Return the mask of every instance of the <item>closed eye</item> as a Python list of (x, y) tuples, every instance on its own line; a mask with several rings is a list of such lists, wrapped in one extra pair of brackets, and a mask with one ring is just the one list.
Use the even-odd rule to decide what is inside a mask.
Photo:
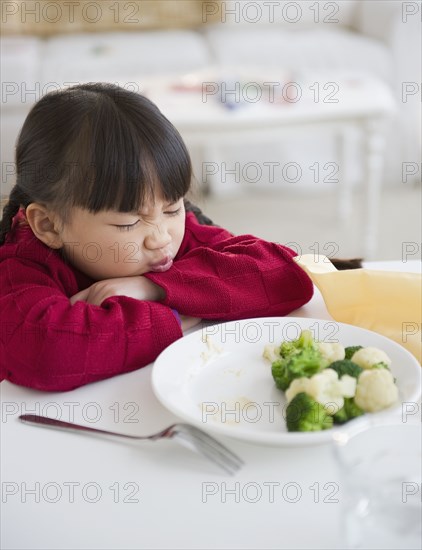
[(116, 228), (120, 231), (130, 231), (130, 230), (135, 228), (135, 226), (137, 226), (140, 221), (139, 218), (137, 221), (131, 224), (121, 225), (115, 225)]
[(170, 211), (165, 211), (164, 213), (169, 216), (175, 216), (179, 214), (181, 212), (182, 208), (183, 207), (179, 207), (178, 209)]

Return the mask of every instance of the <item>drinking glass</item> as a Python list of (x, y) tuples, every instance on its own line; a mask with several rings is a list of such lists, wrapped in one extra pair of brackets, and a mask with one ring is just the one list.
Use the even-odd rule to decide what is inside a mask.
[(334, 435), (334, 453), (340, 469), (343, 534), (349, 549), (381, 550), (420, 549), (422, 542), (421, 524), (422, 520), (421, 499), (421, 471), (422, 467), (421, 444), (421, 425), (417, 423), (385, 423), (379, 424), (357, 424), (352, 428), (345, 428)]

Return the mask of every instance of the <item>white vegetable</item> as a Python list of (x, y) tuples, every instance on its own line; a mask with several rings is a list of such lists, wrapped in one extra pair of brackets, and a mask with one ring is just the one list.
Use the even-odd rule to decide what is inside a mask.
[(271, 363), (280, 358), (279, 349), (280, 351), (280, 346), (272, 344), (268, 344), (264, 346), (263, 357), (267, 359), (271, 362)]
[(333, 343), (317, 342), (318, 348), (322, 355), (328, 362), (330, 364), (338, 360), (343, 360), (345, 357), (345, 348), (339, 343)]
[(355, 397), (355, 402), (360, 408), (366, 412), (375, 412), (388, 407), (396, 402), (398, 398), (398, 389), (394, 382), (393, 376), (389, 370), (384, 368), (368, 369), (361, 373), (358, 379)]
[(287, 401), (290, 402), (298, 393), (305, 392), (315, 400), (326, 407), (328, 414), (334, 414), (344, 406), (344, 397), (353, 397), (356, 389), (356, 378), (346, 375), (342, 376), (339, 381), (337, 372), (330, 368), (326, 368), (321, 372), (316, 374), (309, 378), (304, 377), (293, 380), (286, 392)]
[(391, 360), (385, 352), (377, 348), (373, 347), (364, 347), (354, 353), (351, 360), (362, 368), (365, 369), (371, 369), (375, 365), (379, 363), (384, 363), (389, 367), (391, 363)]
[(357, 378), (349, 375), (343, 375), (339, 380), (339, 384), (340, 384), (343, 397), (347, 398), (351, 398), (355, 396), (357, 384)]
[(310, 379), (305, 377), (301, 377), (293, 380), (290, 384), (288, 388), (285, 393), (286, 397), (288, 403), (299, 393), (303, 392), (308, 394), (309, 381)]

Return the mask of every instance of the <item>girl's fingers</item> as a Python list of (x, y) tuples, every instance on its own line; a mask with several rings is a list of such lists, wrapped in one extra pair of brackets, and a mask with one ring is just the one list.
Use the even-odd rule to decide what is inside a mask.
[(141, 276), (134, 276), (132, 277), (120, 278), (98, 281), (86, 289), (79, 292), (70, 298), (70, 302), (72, 305), (78, 301), (84, 301), (92, 305), (101, 305), (103, 301), (110, 297), (117, 296), (125, 296), (140, 300), (158, 301), (164, 299), (166, 294), (164, 290), (159, 286), (146, 278)]
[(92, 305), (100, 305), (106, 299), (114, 294), (111, 292), (107, 292), (107, 288), (102, 287), (94, 284), (87, 288), (79, 292), (70, 298), (71, 305), (73, 305), (79, 301), (84, 301)]
[(79, 292), (70, 298), (70, 302), (72, 306), (73, 305), (78, 301), (85, 301), (88, 295), (89, 291), (89, 286), (88, 288)]

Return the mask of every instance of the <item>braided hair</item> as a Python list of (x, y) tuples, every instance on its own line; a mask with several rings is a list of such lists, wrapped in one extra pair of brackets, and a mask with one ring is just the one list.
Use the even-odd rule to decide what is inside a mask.
[(12, 225), (12, 221), (14, 217), (18, 212), (21, 206), (26, 207), (31, 201), (28, 200), (28, 198), (18, 185), (15, 185), (10, 193), (8, 201), (5, 205), (2, 212), (2, 218), (0, 222), (0, 245), (4, 244), (7, 235), (10, 230)]

